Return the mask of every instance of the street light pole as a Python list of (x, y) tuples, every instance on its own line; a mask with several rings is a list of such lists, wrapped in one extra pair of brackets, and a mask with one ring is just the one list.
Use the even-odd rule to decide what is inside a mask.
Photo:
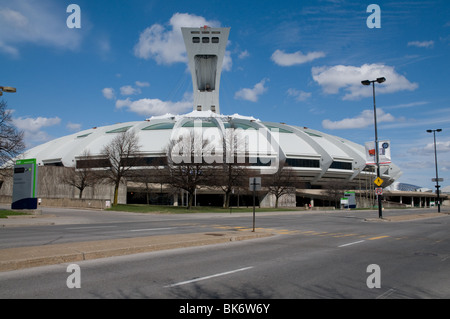
[(428, 133), (433, 133), (434, 139), (434, 146), (435, 160), (436, 178), (436, 189), (438, 208), (438, 212), (440, 212), (440, 195), (439, 187), (440, 189), (438, 174), (437, 154), (436, 145), (436, 132), (440, 132), (443, 130), (441, 129), (437, 129), (433, 130), (427, 130)]
[[(387, 80), (383, 77), (379, 78), (376, 78), (378, 79), (371, 81), (367, 80), (361, 81), (362, 84), (367, 86), (371, 84), (372, 84), (373, 90), (373, 96), (374, 116), (375, 138), (375, 146), (376, 158), (377, 174), (377, 178), (380, 178), (380, 173), (379, 152), (379, 146), (377, 128), (376, 102), (375, 95), (375, 82), (379, 83), (383, 83)], [(381, 196), (377, 194), (379, 218), (382, 218), (382, 203)]]

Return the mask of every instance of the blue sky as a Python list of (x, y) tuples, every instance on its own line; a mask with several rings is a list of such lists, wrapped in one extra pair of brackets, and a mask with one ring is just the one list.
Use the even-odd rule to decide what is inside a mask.
[[(450, 2), (446, 0), (422, 1), (351, 1), (341, 0), (297, 1), (259, 1), (85, 0), (0, 0), (0, 85), (17, 87), (17, 93), (3, 96), (12, 110), (15, 124), (26, 133), (26, 142), (29, 147), (91, 127), (144, 119), (169, 112), (186, 113), (192, 109), (192, 84), (179, 26), (194, 26), (231, 27), (221, 84), (220, 107), (223, 114), (239, 113), (263, 120), (309, 127), (363, 144), (374, 139), (372, 89), (359, 84), (362, 80), (385, 76), (387, 81), (376, 88), (379, 139), (391, 139), (393, 161), (404, 171), (400, 181), (433, 188), (431, 178), (435, 178), (433, 136), (425, 130), (441, 128), (443, 132), (437, 133), (439, 172), (446, 186), (450, 178), (450, 100), (448, 76), (450, 72)], [(70, 14), (65, 11), (70, 4), (77, 4), (81, 10), (81, 28), (68, 28), (66, 22)], [(371, 13), (366, 11), (370, 4), (379, 4), (381, 28), (369, 28), (366, 22)]]

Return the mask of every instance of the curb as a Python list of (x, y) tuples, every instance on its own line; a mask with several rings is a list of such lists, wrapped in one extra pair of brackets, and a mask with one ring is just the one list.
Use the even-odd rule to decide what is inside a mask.
[(188, 247), (201, 246), (268, 237), (274, 234), (266, 232), (250, 232), (236, 231), (234, 232), (181, 234), (177, 235), (170, 235), (143, 237), (72, 243), (41, 246), (22, 247), (5, 249), (0, 250), (0, 272), (50, 265), (87, 260), (118, 256)]
[(378, 218), (369, 218), (365, 219), (365, 221), (372, 222), (392, 222), (411, 221), (424, 219), (433, 218), (448, 216), (450, 215), (447, 213), (422, 213), (424, 214), (406, 215), (402, 215), (386, 217)]

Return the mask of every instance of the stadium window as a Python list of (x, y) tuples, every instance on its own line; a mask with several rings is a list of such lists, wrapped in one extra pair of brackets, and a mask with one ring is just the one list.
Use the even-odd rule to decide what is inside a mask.
[(307, 134), (310, 136), (318, 137), (322, 137), (322, 136), (311, 132), (305, 131), (303, 132)]
[(209, 37), (202, 37), (202, 43), (209, 43), (210, 41)]
[(286, 129), (282, 128), (269, 125), (265, 123), (263, 123), (269, 130), (277, 132), (275, 131), (278, 131), (280, 133), (293, 133), (293, 131)]
[(331, 169), (351, 170), (352, 170), (352, 163), (349, 162), (333, 161), (331, 165), (330, 166)]
[(320, 168), (320, 162), (319, 160), (311, 159), (304, 159), (290, 158), (286, 158), (286, 163), (288, 166), (295, 167), (317, 168)]
[(124, 164), (136, 167), (157, 166), (162, 166), (166, 165), (167, 161), (167, 157), (163, 156), (157, 156), (151, 157), (128, 158), (127, 160), (124, 160)]
[(219, 37), (212, 37), (211, 41), (212, 40), (211, 42), (214, 43), (219, 43)]
[(77, 169), (90, 168), (102, 168), (111, 167), (111, 163), (110, 163), (109, 159), (85, 159), (81, 160), (76, 160), (76, 167)]
[(182, 127), (188, 127), (186, 128), (192, 127), (196, 127), (197, 124), (200, 127), (204, 127), (202, 128), (209, 127), (217, 127), (217, 125), (213, 122), (207, 120), (199, 121), (196, 124), (196, 121), (191, 121), (193, 120), (189, 121), (188, 121), (183, 124)]
[(172, 122), (162, 122), (164, 123), (159, 123), (148, 126), (142, 129), (143, 130), (166, 130), (171, 129), (174, 127), (174, 123)]
[(86, 134), (85, 134), (77, 136), (77, 138), (83, 138), (88, 136), (93, 133), (88, 133)]
[(192, 40), (193, 43), (200, 43), (200, 37), (193, 37)]
[(64, 166), (62, 162), (51, 162), (47, 163), (44, 163), (44, 166), (53, 166), (60, 167), (64, 167)]
[(245, 159), (245, 163), (250, 165), (251, 166), (271, 166), (272, 163), (272, 159), (270, 158), (266, 158), (256, 157), (258, 158), (252, 157), (246, 157)]
[(105, 132), (108, 134), (115, 133), (122, 133), (127, 131), (131, 126), (125, 126), (127, 127), (123, 127), (116, 129)]

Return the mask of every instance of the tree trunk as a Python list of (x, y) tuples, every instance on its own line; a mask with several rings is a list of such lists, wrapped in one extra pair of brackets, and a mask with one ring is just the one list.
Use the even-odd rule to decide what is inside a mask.
[(114, 206), (117, 205), (118, 199), (119, 184), (117, 183), (115, 184), (114, 193), (114, 197), (113, 204)]
[(224, 204), (224, 208), (227, 208), (225, 209), (229, 208), (230, 204), (230, 196), (231, 198), (230, 193), (231, 193), (230, 191), (226, 191), (225, 193)]
[(190, 193), (192, 192), (187, 193), (189, 194), (188, 205), (187, 209), (190, 210), (192, 208), (192, 204), (194, 196), (194, 192)]

